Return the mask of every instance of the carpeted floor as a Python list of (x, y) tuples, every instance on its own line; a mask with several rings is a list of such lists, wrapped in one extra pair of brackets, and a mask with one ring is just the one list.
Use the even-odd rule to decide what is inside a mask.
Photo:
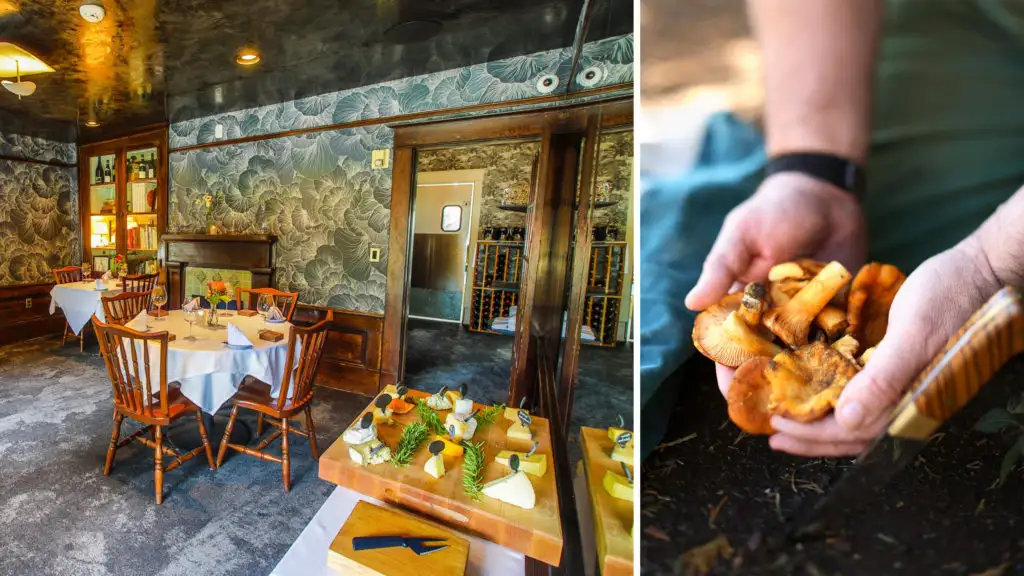
[[(221, 468), (211, 472), (201, 456), (164, 475), (164, 504), (154, 504), (153, 451), (135, 442), (119, 451), (110, 477), (101, 475), (111, 430), (111, 387), (94, 341), (81, 355), (76, 343), (60, 348), (59, 339), (43, 339), (0, 348), (0, 503), (0, 575), (263, 575), (273, 568), (331, 492), (334, 486), (319, 479), (306, 442), (292, 441), (292, 490), (284, 493), (279, 465), (231, 452)], [(320, 450), (325, 450), (365, 405), (366, 399), (336, 391), (318, 388), (313, 404)], [(244, 418), (255, 431), (255, 418), (247, 414)], [(135, 430), (134, 424), (125, 424), (125, 431)], [(270, 448), (279, 454), (279, 441)], [(212, 432), (219, 439), (222, 428)]]
[[(511, 356), (512, 337), (508, 336), (470, 332), (453, 323), (409, 319), (408, 328), (405, 384), (412, 388), (433, 392), (443, 385), (454, 387), (466, 381), (474, 399), (481, 402), (505, 402), (507, 397)], [(628, 428), (632, 428), (633, 398), (633, 350), (631, 346), (620, 345), (614, 348), (582, 346), (580, 350), (579, 373), (572, 419), (572, 434), (578, 431), (579, 426), (604, 427), (617, 424), (617, 415), (622, 414)]]

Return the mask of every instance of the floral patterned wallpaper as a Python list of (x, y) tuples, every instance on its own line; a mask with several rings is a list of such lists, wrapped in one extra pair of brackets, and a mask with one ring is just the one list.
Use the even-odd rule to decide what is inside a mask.
[[(290, 102), (183, 121), (172, 120), (170, 131), (170, 149), (215, 142), (215, 125), (222, 124), (225, 140), (354, 121), (396, 116), (415, 112), (438, 111), (466, 106), (518, 100), (538, 96), (537, 81), (543, 74), (556, 74), (560, 80), (558, 93), (565, 93), (572, 62), (572, 50), (567, 48), (505, 59), (472, 66), (299, 99)], [(633, 78), (633, 34), (584, 44), (578, 69), (582, 71), (593, 65), (603, 70), (604, 77), (591, 88), (630, 83)], [(573, 89), (578, 90), (584, 87), (573, 81)]]
[[(618, 201), (615, 205), (594, 211), (593, 226), (617, 226), (621, 234), (625, 235), (630, 217), (630, 194), (632, 194), (633, 130), (628, 131), (605, 134), (601, 136), (599, 146), (597, 181), (595, 191), (601, 201), (606, 194), (609, 200)], [(603, 193), (607, 184), (607, 194)]]
[(525, 225), (525, 214), (499, 209), (506, 188), (529, 190), (534, 159), (539, 150), (539, 143), (532, 142), (465, 147), (425, 151), (418, 154), (417, 163), (417, 173), (456, 170), (486, 169), (481, 196), (480, 216), (478, 235), (487, 227), (521, 227)]
[[(73, 167), (60, 167), (13, 160), (0, 160), (0, 286), (38, 283), (52, 280), (51, 268), (81, 263), (81, 245), (78, 206), (77, 169)], [(74, 144), (62, 143), (24, 136), (0, 134), (0, 155), (46, 161), (59, 161), (73, 164), (76, 160), (76, 148)]]
[[(390, 212), (391, 170), (370, 170), (370, 151), (393, 148), (393, 131), (384, 125), (290, 136), (176, 152), (172, 149), (213, 142), (216, 124), (223, 125), (224, 140), (425, 111), (438, 111), (474, 104), (514, 101), (538, 95), (537, 78), (546, 73), (557, 73), (564, 93), (571, 62), (571, 51), (557, 50), (296, 100), (291, 102), (170, 124), (170, 159), (171, 185), (168, 230), (174, 232), (201, 232), (207, 228), (202, 196), (214, 195), (213, 223), (225, 233), (267, 232), (278, 236), (275, 261), (277, 288), (299, 292), (302, 303), (383, 314)], [(605, 76), (595, 87), (632, 82), (633, 38), (631, 34), (585, 45), (579, 69), (597, 64)], [(503, 181), (521, 181), (523, 159), (533, 155), (518, 149), (501, 152), (510, 167), (495, 182), (491, 202), (499, 202)], [(523, 220), (522, 215), (496, 210), (495, 223), (501, 218)], [(369, 248), (381, 248), (380, 262), (369, 262)], [(525, 163), (525, 181), (528, 186), (531, 164)]]

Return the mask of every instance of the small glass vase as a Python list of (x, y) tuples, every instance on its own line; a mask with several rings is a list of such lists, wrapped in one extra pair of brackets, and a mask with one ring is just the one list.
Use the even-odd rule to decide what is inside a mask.
[(206, 315), (206, 325), (211, 328), (219, 326), (218, 321), (219, 320), (217, 308), (214, 305)]
[(118, 277), (119, 278), (123, 278), (128, 275), (128, 266), (125, 264), (121, 264), (117, 271)]

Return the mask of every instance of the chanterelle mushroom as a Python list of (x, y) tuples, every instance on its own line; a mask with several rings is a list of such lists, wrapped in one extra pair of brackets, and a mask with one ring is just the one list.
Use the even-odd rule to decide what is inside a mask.
[(760, 356), (772, 357), (781, 351), (780, 347), (761, 337), (739, 317), (738, 312), (743, 296), (740, 292), (726, 296), (718, 303), (702, 311), (695, 320), (692, 336), (696, 348), (704, 355), (717, 363), (732, 367), (737, 367), (748, 359)]
[(755, 328), (760, 327), (762, 313), (767, 309), (768, 295), (764, 285), (758, 282), (752, 282), (745, 287), (741, 301), (739, 312), (740, 317), (747, 325)]
[(728, 411), (730, 419), (741, 429), (751, 434), (775, 434), (770, 422), (771, 415), (768, 411), (768, 403), (771, 386), (764, 374), (764, 370), (772, 359), (768, 357), (757, 357), (746, 361), (737, 370), (727, 393)]
[(895, 266), (873, 262), (863, 266), (851, 284), (848, 300), (847, 319), (849, 324), (848, 333), (853, 334), (865, 348), (873, 347), (879, 343), (887, 330), (888, 315), (893, 299), (907, 277)]
[(850, 280), (850, 273), (838, 262), (833, 261), (826, 266), (791, 299), (783, 305), (769, 309), (763, 316), (763, 322), (769, 329), (787, 344), (794, 347), (807, 344), (807, 339), (811, 323), (817, 315), (821, 312), (842, 286)]
[(771, 413), (802, 422), (810, 422), (824, 417), (835, 405), (844, 387), (858, 372), (857, 366), (840, 353), (823, 342), (815, 343), (778, 354), (766, 366), (764, 373), (771, 385), (768, 408)]

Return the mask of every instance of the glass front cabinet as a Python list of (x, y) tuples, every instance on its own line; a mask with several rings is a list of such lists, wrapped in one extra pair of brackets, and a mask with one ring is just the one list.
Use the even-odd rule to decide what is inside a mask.
[(91, 265), (93, 271), (101, 273), (116, 268), (117, 256), (122, 256), (129, 274), (156, 273), (159, 267), (159, 238), (166, 227), (167, 211), (167, 135), (166, 128), (115, 140), (80, 147), (80, 212), (82, 221), (84, 262)]

